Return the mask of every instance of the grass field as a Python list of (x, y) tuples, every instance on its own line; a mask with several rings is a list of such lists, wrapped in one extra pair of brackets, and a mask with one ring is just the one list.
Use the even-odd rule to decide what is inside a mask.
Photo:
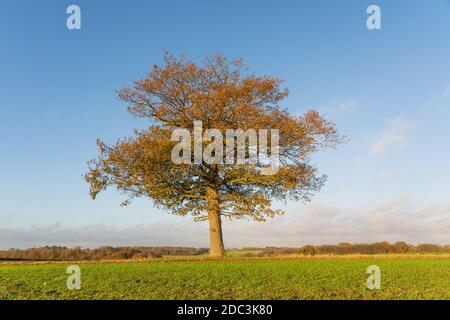
[[(450, 259), (446, 257), (432, 257), (426, 258), (404, 257), (390, 258), (382, 257), (368, 258), (343, 258), (275, 259), (252, 259), (242, 260), (234, 258), (219, 260), (172, 260), (155, 262), (81, 263), (81, 290), (68, 290), (66, 286), (67, 277), (66, 268), (71, 263), (45, 264), (0, 264), (0, 299), (450, 299)], [(366, 286), (367, 277), (366, 270), (369, 265), (378, 265), (382, 270), (381, 290), (368, 290)]]

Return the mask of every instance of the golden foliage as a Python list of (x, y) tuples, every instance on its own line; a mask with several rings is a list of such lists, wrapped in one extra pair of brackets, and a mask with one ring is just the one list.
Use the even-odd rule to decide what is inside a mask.
[[(89, 162), (89, 171), (84, 178), (90, 185), (91, 196), (95, 198), (99, 192), (111, 186), (128, 195), (125, 205), (134, 197), (147, 196), (157, 205), (179, 215), (192, 214), (196, 220), (207, 219), (212, 199), (209, 195), (213, 191), (219, 215), (234, 218), (250, 217), (259, 221), (283, 212), (271, 208), (272, 199), (284, 200), (289, 199), (308, 201), (313, 192), (318, 191), (325, 180), (309, 162), (310, 155), (319, 150), (337, 145), (341, 141), (334, 124), (326, 120), (317, 111), (308, 111), (302, 116), (294, 116), (278, 105), (289, 93), (281, 87), (282, 80), (266, 76), (260, 77), (250, 74), (239, 59), (230, 61), (221, 55), (210, 56), (201, 66), (186, 60), (182, 57), (178, 59), (166, 53), (164, 66), (155, 66), (144, 79), (138, 80), (118, 93), (120, 99), (128, 103), (128, 110), (133, 116), (151, 118), (152, 124), (148, 130), (136, 132), (135, 136), (120, 140), (111, 147), (98, 140), (99, 157)], [(225, 164), (177, 165), (171, 161), (171, 151), (174, 145), (170, 140), (171, 133), (177, 128), (192, 130), (194, 120), (201, 120), (205, 129), (212, 128), (221, 130), (225, 134), (226, 129), (278, 129), (280, 137), (280, 170), (274, 175), (268, 176), (260, 175), (256, 165), (229, 165)]]

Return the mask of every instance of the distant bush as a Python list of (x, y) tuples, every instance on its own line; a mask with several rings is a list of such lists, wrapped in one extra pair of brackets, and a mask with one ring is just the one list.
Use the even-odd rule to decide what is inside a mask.
[(316, 250), (314, 246), (310, 245), (307, 245), (302, 248), (301, 247), (301, 252), (306, 255), (314, 255), (316, 254)]
[(298, 254), (310, 255), (323, 254), (334, 254), (338, 255), (347, 254), (375, 254), (398, 253), (429, 252), (427, 253), (450, 252), (450, 245), (443, 246), (434, 244), (420, 244), (416, 246), (408, 244), (404, 242), (397, 242), (392, 244), (385, 241), (383, 242), (379, 242), (368, 244), (359, 244), (341, 243), (337, 245), (316, 245), (318, 246), (309, 245), (299, 248), (287, 248), (267, 247), (262, 250), (263, 255), (268, 256), (275, 255)]
[(178, 255), (182, 256), (203, 254), (208, 252), (209, 250), (205, 248), (171, 247), (114, 247), (106, 246), (94, 249), (83, 249), (79, 247), (72, 248), (53, 246), (46, 246), (46, 247), (23, 249), (12, 249), (0, 251), (0, 260), (60, 260), (64, 261), (77, 260), (104, 260), (127, 259), (152, 258), (160, 258), (164, 256), (171, 256)]

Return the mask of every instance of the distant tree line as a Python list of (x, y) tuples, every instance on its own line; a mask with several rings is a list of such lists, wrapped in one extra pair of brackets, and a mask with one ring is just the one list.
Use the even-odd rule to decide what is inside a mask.
[[(93, 249), (84, 249), (80, 247), (71, 248), (56, 246), (47, 246), (36, 248), (0, 250), (0, 260), (32, 260), (37, 261), (41, 260), (70, 261), (76, 260), (81, 261), (85, 260), (89, 261), (108, 260), (131, 259), (160, 258), (166, 256), (192, 256), (206, 254), (210, 250), (206, 248), (180, 247), (116, 247), (106, 246)], [(404, 242), (397, 242), (392, 244), (384, 241), (368, 244), (359, 244), (341, 243), (337, 245), (306, 245), (300, 248), (284, 247), (267, 247), (263, 248), (253, 247), (242, 248), (243, 251), (250, 251), (243, 255), (244, 257), (286, 255), (291, 254), (313, 255), (324, 254), (344, 255), (345, 254), (376, 254), (399, 253), (429, 253), (450, 252), (450, 245), (425, 244), (411, 245)]]
[(315, 246), (311, 245), (307, 245), (299, 248), (289, 248), (267, 247), (259, 251), (259, 255), (271, 255), (294, 254), (314, 255), (319, 254), (334, 254), (338, 255), (347, 254), (375, 254), (398, 253), (427, 253), (450, 252), (450, 245), (425, 244), (413, 245), (408, 244), (402, 241), (391, 244), (385, 241), (368, 244), (359, 244), (341, 243), (337, 245), (319, 245)]
[(176, 256), (199, 255), (209, 252), (209, 250), (205, 248), (175, 247), (116, 247), (106, 246), (93, 249), (83, 249), (79, 247), (71, 248), (56, 246), (46, 246), (46, 247), (23, 249), (12, 249), (0, 251), (0, 260), (59, 260), (64, 261), (79, 260), (104, 260), (127, 259), (154, 258), (159, 258), (165, 256)]

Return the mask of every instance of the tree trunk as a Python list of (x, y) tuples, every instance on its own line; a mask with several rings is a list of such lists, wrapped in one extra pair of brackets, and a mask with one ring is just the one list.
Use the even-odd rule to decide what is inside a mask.
[(219, 195), (217, 191), (213, 187), (208, 187), (207, 191), (208, 211), (208, 216), (210, 231), (210, 257), (223, 257), (225, 253), (223, 242), (222, 229), (220, 211)]

